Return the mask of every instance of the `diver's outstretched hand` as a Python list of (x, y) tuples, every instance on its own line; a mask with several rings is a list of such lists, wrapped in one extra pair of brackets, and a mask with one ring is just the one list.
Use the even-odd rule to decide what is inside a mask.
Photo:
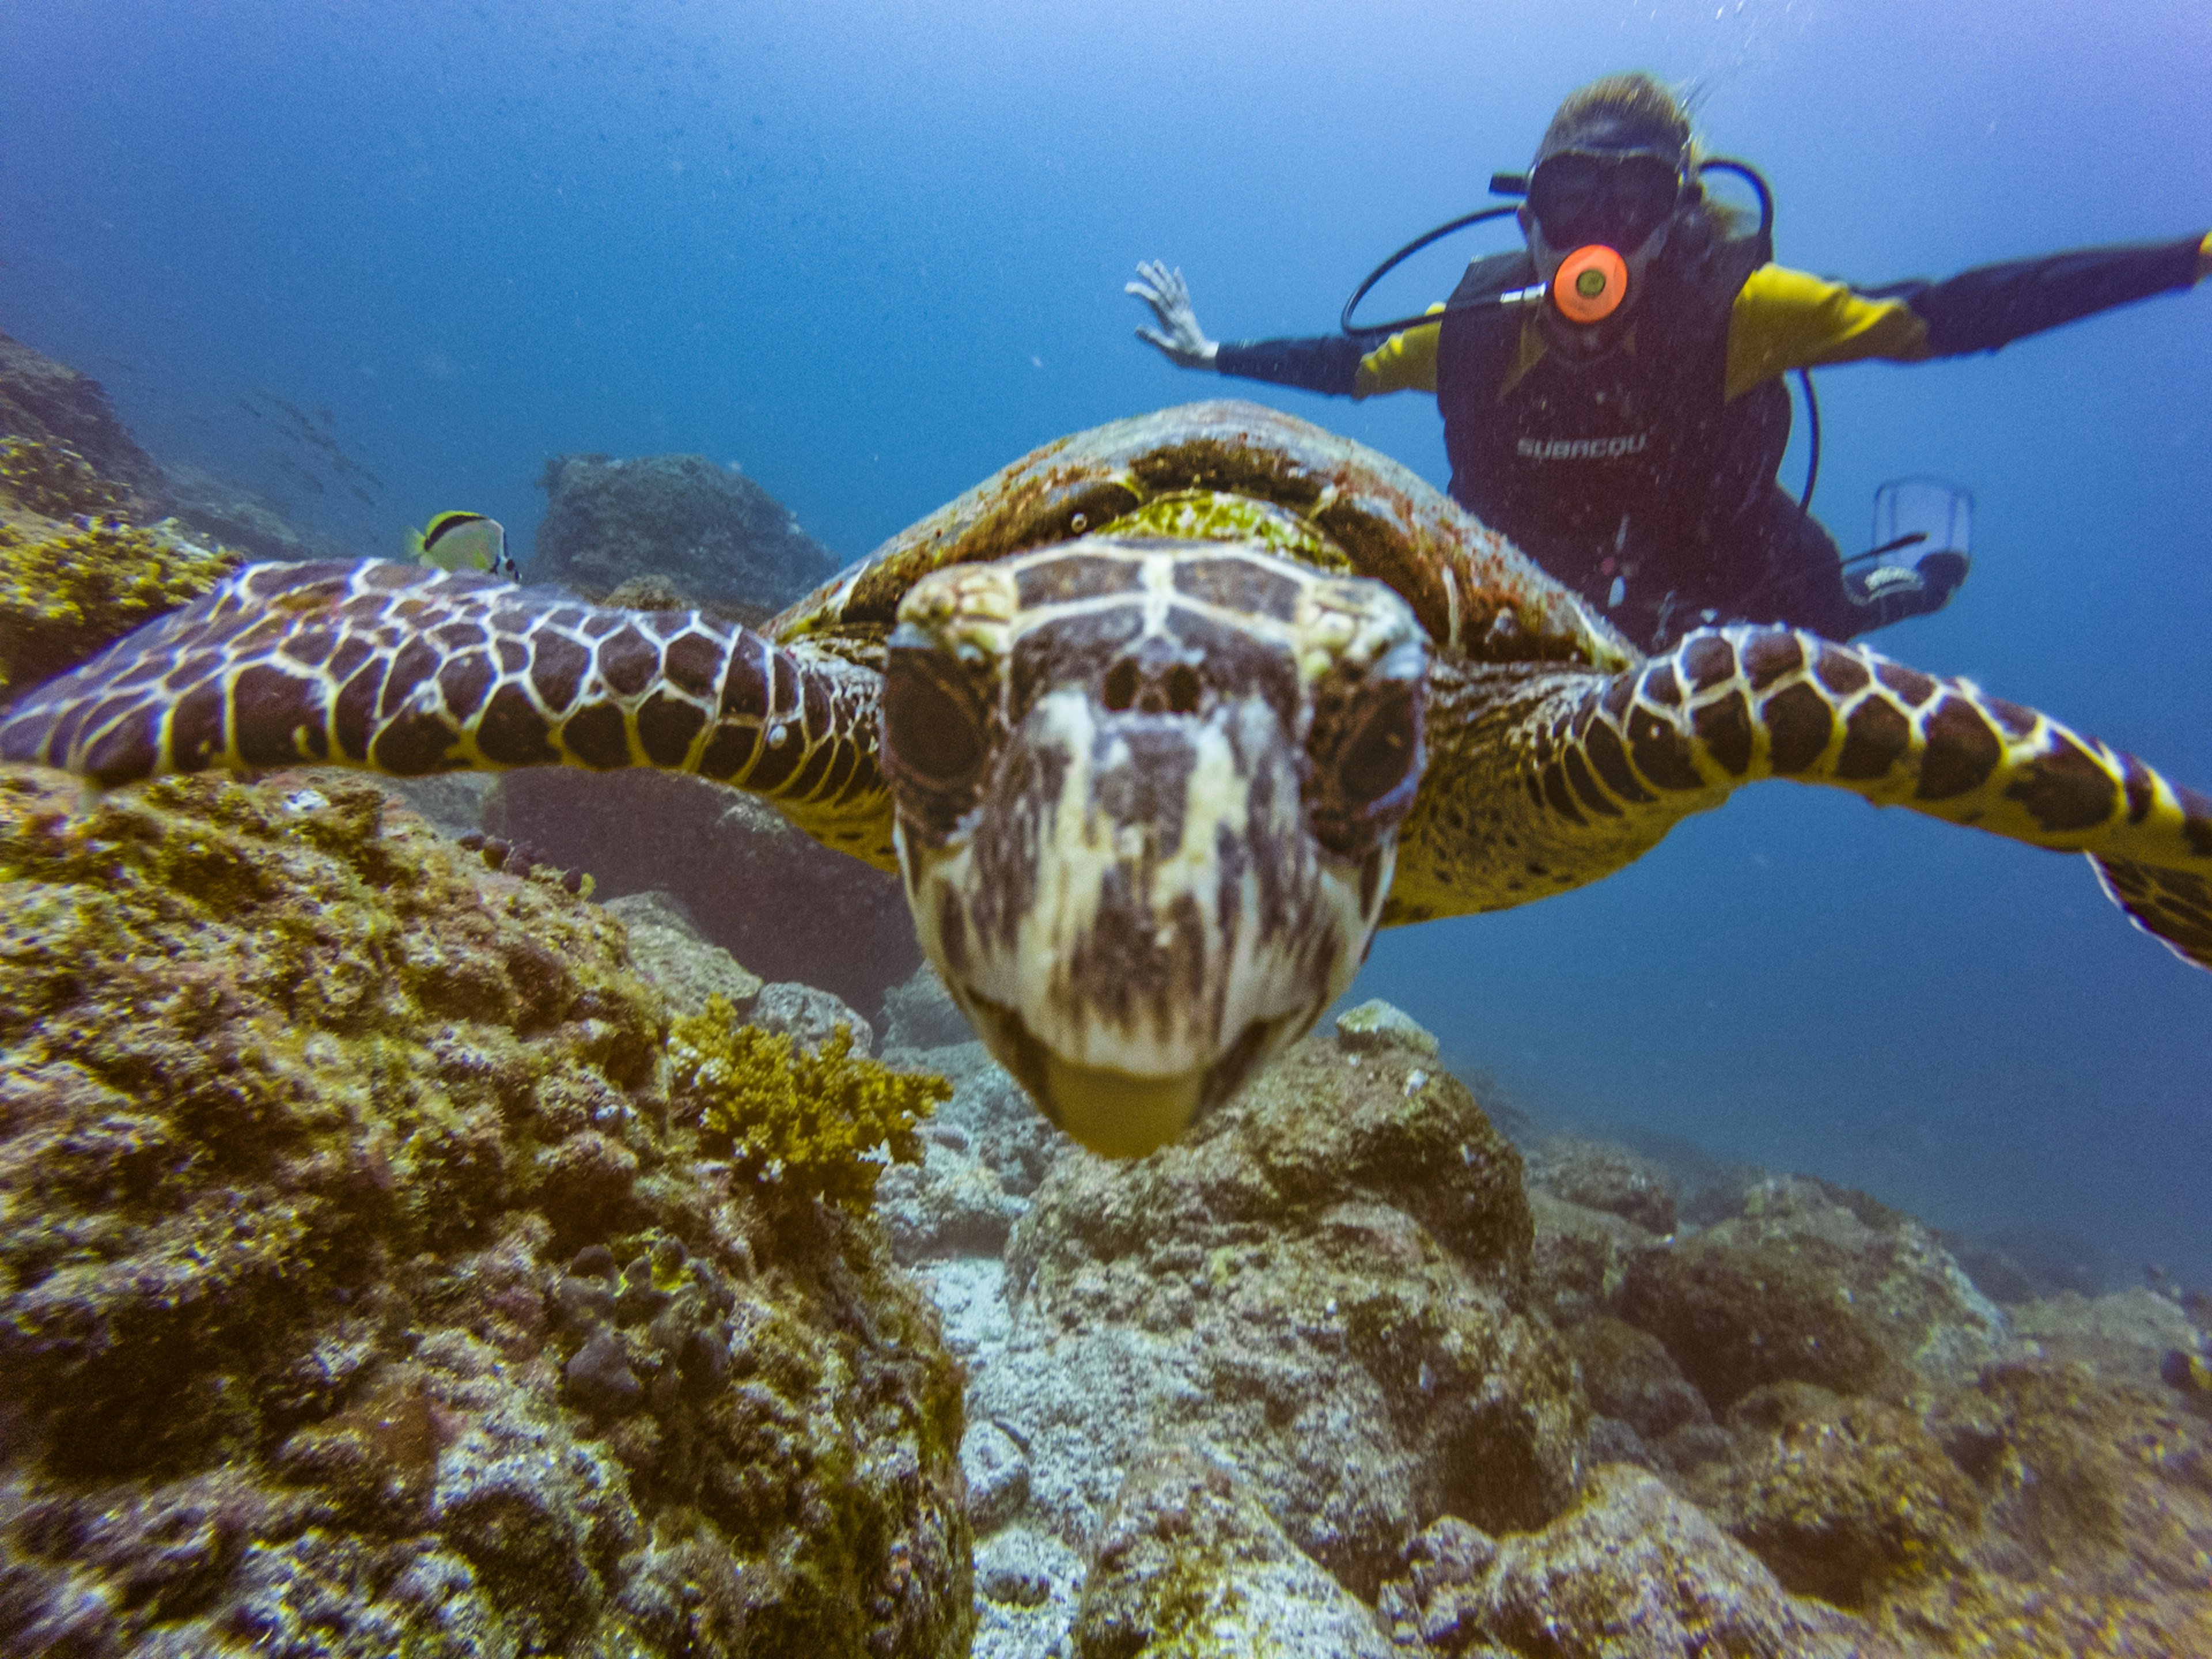
[(1141, 299), (1150, 307), (1161, 327), (1138, 327), (1136, 337), (1156, 348), (1181, 368), (1213, 368), (1218, 343), (1208, 338), (1200, 328), (1189, 300), (1188, 287), (1179, 268), (1171, 270), (1158, 261), (1139, 263), (1137, 280), (1125, 284), (1125, 292)]

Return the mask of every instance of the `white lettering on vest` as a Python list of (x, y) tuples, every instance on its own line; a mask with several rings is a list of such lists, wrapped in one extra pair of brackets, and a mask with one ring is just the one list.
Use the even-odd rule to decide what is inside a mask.
[(1536, 439), (1523, 437), (1517, 441), (1516, 452), (1521, 457), (1540, 461), (1562, 460), (1615, 459), (1636, 454), (1647, 447), (1649, 433), (1590, 439)]

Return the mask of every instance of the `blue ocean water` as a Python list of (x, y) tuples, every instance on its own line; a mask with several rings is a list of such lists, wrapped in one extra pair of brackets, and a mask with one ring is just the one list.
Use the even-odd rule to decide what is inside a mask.
[[(526, 553), (548, 453), (694, 450), (741, 465), (848, 558), (1049, 436), (1222, 390), (1274, 403), (1386, 449), (1441, 484), (1446, 473), (1434, 405), (1412, 396), (1357, 405), (1177, 374), (1130, 337), (1141, 313), (1120, 285), (1145, 257), (1180, 264), (1211, 331), (1230, 337), (1326, 331), (1349, 287), (1391, 246), (1481, 200), (1490, 172), (1522, 165), (1560, 94), (1598, 72), (1638, 66), (1697, 87), (1705, 136), (1772, 179), (1783, 261), (1873, 283), (2098, 241), (2172, 237), (2212, 223), (2203, 94), (2212, 14), (2199, 0), (1938, 8), (1900, 0), (1520, 0), (1495, 6), (1223, 0), (1215, 4), (752, 0), (749, 3), (16, 0), (0, 40), (0, 328), (102, 379), (147, 447), (251, 483), (366, 553), (395, 550), (403, 525), (457, 505), (500, 515)], [(1844, 1180), (1948, 1225), (2073, 1230), (2107, 1249), (2124, 1277), (2147, 1258), (2202, 1280), (2212, 1262), (2212, 981), (2123, 924), (2081, 860), (2040, 854), (1818, 791), (1772, 785), (1686, 826), (1636, 868), (1565, 899), (1388, 936), (1358, 988), (1401, 1003), (1516, 1096), (1544, 1110), (1688, 1137), (1719, 1153)], [(2160, 299), (1964, 362), (1825, 372), (1820, 508), (1848, 549), (1863, 544), (1875, 483), (1908, 471), (1953, 476), (1978, 496), (1976, 572), (1951, 609), (1880, 636), (1891, 653), (2045, 708), (2203, 785), (2212, 768), (2212, 294)], [(316, 492), (271, 399), (306, 410), (382, 488)], [(1443, 254), (1392, 289), (1412, 307), (1449, 286)]]

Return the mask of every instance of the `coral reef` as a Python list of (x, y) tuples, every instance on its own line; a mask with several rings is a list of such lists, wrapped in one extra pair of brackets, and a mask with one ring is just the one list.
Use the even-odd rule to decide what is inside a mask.
[(871, 1060), (854, 1058), (851, 1030), (840, 1025), (813, 1053), (798, 1046), (793, 1035), (738, 1024), (726, 999), (713, 995), (702, 1013), (676, 1019), (669, 1040), (672, 1094), (679, 1103), (696, 1112), (710, 1137), (727, 1138), (733, 1168), (741, 1177), (785, 1201), (821, 1199), (855, 1212), (869, 1206), (885, 1162), (916, 1162), (921, 1155), (916, 1124), (953, 1091), (941, 1077), (895, 1073)]
[(623, 926), (551, 878), (491, 871), (345, 775), (295, 774), (251, 786), (203, 776), (110, 795), (77, 817), (74, 781), (16, 769), (0, 775), (0, 1649), (11, 1653), (376, 1655), (965, 1653), (973, 1621), (958, 1368), (872, 1220), (832, 1204), (766, 1203), (671, 1111), (661, 1087), (665, 1006), (626, 964)]
[(0, 524), (0, 698), (74, 666), (149, 620), (208, 592), (241, 562), (234, 551), (198, 546), (165, 525), (147, 530), (100, 521), (73, 527), (57, 525), (45, 535)]
[(750, 478), (693, 453), (621, 459), (601, 455), (564, 455), (548, 460), (540, 481), (550, 499), (536, 533), (530, 580), (563, 583), (595, 595), (605, 595), (637, 577), (660, 578), (690, 605), (728, 605), (750, 620), (765, 618), (830, 577), (839, 562), (799, 530), (793, 515)]
[(599, 774), (551, 766), (502, 774), (486, 798), (481, 827), (513, 842), (530, 842), (551, 861), (591, 871), (605, 899), (654, 890), (668, 891), (703, 935), (768, 981), (796, 982), (829, 991), (872, 1018), (888, 988), (912, 975), (922, 959), (899, 879), (820, 845), (763, 802), (696, 777), (639, 769)]

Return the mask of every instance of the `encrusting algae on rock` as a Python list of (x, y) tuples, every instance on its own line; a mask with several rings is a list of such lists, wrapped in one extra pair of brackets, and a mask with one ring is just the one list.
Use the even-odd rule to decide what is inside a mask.
[(201, 776), (108, 795), (79, 817), (74, 780), (15, 768), (0, 772), (0, 1636), (8, 1655), (580, 1656), (965, 1653), (974, 1619), (960, 1464), (961, 1375), (931, 1307), (891, 1260), (878, 1223), (831, 1204), (766, 1206), (672, 1115), (663, 1086), (665, 1003), (629, 969), (621, 924), (552, 878), (490, 871), (351, 777), (296, 772), (250, 785)]
[(888, 1162), (918, 1163), (922, 1154), (917, 1124), (953, 1093), (942, 1077), (897, 1073), (867, 1058), (854, 1059), (852, 1030), (840, 1024), (816, 1053), (799, 1050), (790, 1035), (738, 1024), (731, 1003), (719, 995), (709, 998), (704, 1012), (675, 1020), (668, 1043), (677, 1098), (697, 1109), (708, 1132), (730, 1138), (733, 1165), (742, 1176), (792, 1196), (823, 1199), (852, 1212), (864, 1211), (872, 1202), (878, 1176)]
[(64, 672), (143, 623), (210, 591), (243, 562), (233, 550), (201, 547), (165, 526), (149, 529), (98, 520), (76, 526), (57, 525), (46, 535), (0, 523), (0, 696)]
[(89, 461), (67, 445), (20, 434), (0, 438), (0, 489), (33, 512), (54, 519), (110, 514), (127, 502), (129, 492), (103, 479)]
[(243, 562), (241, 554), (190, 540), (173, 518), (146, 528), (125, 522), (144, 514), (149, 500), (106, 477), (78, 450), (58, 441), (16, 433), (0, 437), (0, 697), (70, 669), (144, 623), (207, 592)]

